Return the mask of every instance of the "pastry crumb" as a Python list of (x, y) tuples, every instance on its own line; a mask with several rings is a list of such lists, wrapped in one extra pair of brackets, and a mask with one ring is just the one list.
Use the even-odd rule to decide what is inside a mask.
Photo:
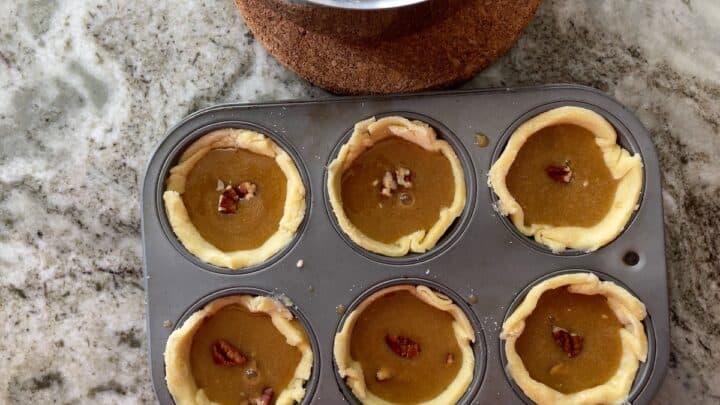
[(296, 263), (296, 267), (298, 268), (302, 268), (304, 265), (304, 261), (303, 259), (299, 259)]

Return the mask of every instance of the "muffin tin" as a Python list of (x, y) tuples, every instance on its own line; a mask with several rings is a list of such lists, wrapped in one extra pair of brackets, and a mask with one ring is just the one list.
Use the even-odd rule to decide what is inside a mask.
[[(559, 272), (590, 271), (624, 286), (646, 304), (648, 315), (645, 322), (649, 343), (648, 361), (641, 365), (628, 400), (635, 404), (648, 404), (661, 384), (668, 365), (669, 349), (668, 305), (659, 166), (653, 144), (643, 125), (618, 102), (593, 89), (569, 84), (526, 88), (459, 91), (383, 97), (353, 97), (315, 101), (215, 106), (192, 114), (168, 132), (149, 160), (142, 187), (142, 227), (146, 284), (149, 361), (156, 394), (161, 404), (174, 403), (165, 383), (163, 354), (168, 337), (189, 315), (214, 298), (229, 294), (245, 293), (275, 295), (288, 304), (306, 328), (314, 351), (314, 365), (304, 404), (358, 403), (337, 373), (332, 354), (334, 337), (347, 313), (371, 291), (396, 283), (424, 284), (453, 298), (465, 311), (476, 330), (476, 377), (460, 403), (530, 403), (506, 374), (503, 344), (499, 337), (503, 320), (535, 283)], [(616, 128), (620, 145), (643, 156), (644, 186), (639, 207), (623, 233), (614, 241), (592, 253), (569, 251), (557, 255), (516, 231), (512, 224), (494, 210), (495, 196), (487, 185), (487, 172), (513, 130), (524, 121), (544, 111), (564, 105), (582, 106), (600, 113)], [(263, 264), (240, 270), (228, 270), (204, 263), (185, 250), (175, 236), (167, 220), (162, 199), (165, 177), (185, 146), (211, 130), (228, 127), (251, 128), (272, 138), (294, 158), (306, 187), (307, 214), (293, 242)], [(400, 115), (425, 121), (453, 146), (466, 172), (467, 200), (465, 210), (431, 252), (398, 258), (386, 258), (358, 248), (340, 231), (326, 197), (325, 167), (352, 132), (353, 124), (370, 116)], [(484, 148), (475, 143), (477, 134), (488, 136), (489, 142)]]

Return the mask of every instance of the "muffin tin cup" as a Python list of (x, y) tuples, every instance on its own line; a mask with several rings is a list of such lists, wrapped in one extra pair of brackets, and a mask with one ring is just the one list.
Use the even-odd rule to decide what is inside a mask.
[[(330, 220), (338, 235), (353, 249), (359, 254), (383, 264), (396, 265), (414, 264), (428, 260), (437, 255), (442, 253), (454, 243), (468, 225), (474, 207), (477, 185), (475, 171), (468, 153), (463, 144), (455, 134), (440, 122), (428, 116), (408, 111), (392, 111), (372, 115), (359, 119), (358, 122), (372, 117), (378, 119), (390, 116), (401, 116), (411, 120), (420, 120), (432, 126), (436, 132), (437, 136), (450, 144), (462, 166), (466, 184), (466, 202), (462, 213), (446, 231), (433, 249), (423, 253), (417, 253), (411, 252), (402, 257), (389, 257), (372, 252), (361, 247), (351, 240), (349, 236), (342, 230), (333, 211), (329, 198), (329, 192), (327, 186), (323, 188), (324, 203)], [(336, 158), (340, 150), (352, 136), (355, 126), (349, 128), (337, 142), (330, 155), (326, 166), (330, 165)], [(328, 172), (324, 170), (323, 183), (326, 186)]]
[[(193, 303), (180, 317), (177, 321), (173, 323), (173, 330), (178, 330), (190, 316), (202, 309), (211, 302), (224, 297), (231, 296), (245, 295), (254, 296), (265, 296), (273, 298), (285, 304), (298, 322), (302, 325), (313, 353), (319, 352), (319, 344), (312, 328), (307, 319), (304, 315), (296, 306), (292, 305), (292, 299), (283, 294), (278, 294), (271, 291), (259, 288), (239, 287), (231, 287), (213, 292)], [(319, 357), (313, 355), (312, 372), (308, 380), (305, 385), (306, 392), (306, 396), (302, 404), (309, 404), (316, 388), (319, 378), (321, 366)]]
[[(626, 403), (635, 404), (635, 400), (645, 388), (652, 374), (657, 349), (652, 319), (648, 313), (643, 322), (647, 338), (647, 357), (645, 362), (640, 362), (638, 368), (636, 376), (627, 398)], [(557, 276), (576, 273), (590, 273), (595, 275), (602, 281), (611, 281), (627, 290), (632, 294), (636, 296), (630, 288), (618, 279), (602, 272), (586, 269), (567, 269), (544, 275), (531, 283), (518, 294), (508, 308), (504, 320), (511, 315), (523, 301), (530, 290), (541, 282)], [(505, 352), (505, 341), (499, 338), (499, 349), (500, 357), (505, 373), (508, 382), (522, 401), (527, 404), (535, 404), (532, 400), (527, 397), (508, 372), (507, 365), (507, 360)]]
[[(536, 107), (522, 115), (510, 125), (496, 144), (492, 156), (492, 163), (497, 162), (514, 132), (525, 122), (543, 113), (559, 107), (570, 106), (580, 107), (592, 110), (600, 114), (615, 128), (617, 136), (617, 143), (632, 155), (637, 154), (643, 156), (635, 139), (632, 132), (617, 118), (607, 111), (604, 111), (598, 106), (584, 102), (551, 102)], [(566, 249), (560, 252), (554, 252), (548, 247), (523, 234), (517, 229), (508, 216), (501, 216), (503, 222), (508, 229), (517, 236), (519, 240), (529, 246), (542, 252), (554, 255), (575, 256), (587, 254), (586, 250)], [(643, 184), (637, 204), (638, 206), (642, 204), (646, 182), (646, 174), (643, 170)], [(494, 207), (498, 207), (499, 199), (489, 186), (488, 191)], [(626, 229), (632, 224), (638, 211), (634, 211), (626, 225)]]
[[(315, 365), (304, 403), (331, 404), (354, 400), (342, 382), (338, 383), (333, 356), (334, 336), (343, 316), (336, 312), (338, 304), (350, 308), (367, 290), (384, 282), (430, 283), (432, 288), (448, 295), (469, 312), (468, 317), (488, 344), (475, 343), (476, 357), (485, 364), (461, 403), (523, 403), (505, 373), (499, 334), (508, 309), (529, 285), (548, 275), (565, 269), (600, 270), (601, 278), (616, 280), (646, 304), (648, 315), (646, 326), (652, 352), (646, 365), (641, 366), (632, 395), (634, 405), (648, 403), (659, 388), (668, 365), (669, 351), (668, 307), (660, 181), (657, 157), (649, 135), (638, 120), (619, 103), (593, 89), (571, 85), (555, 85), (527, 88), (460, 91), (398, 96), (354, 97), (316, 101), (244, 105), (220, 105), (194, 113), (170, 130), (149, 161), (142, 186), (142, 226), (146, 282), (149, 361), (156, 393), (161, 404), (173, 403), (166, 386), (163, 355), (168, 337), (184, 316), (214, 294), (231, 288), (288, 296), (303, 317), (310, 336), (315, 336)], [(565, 105), (578, 105), (598, 112), (616, 127), (621, 145), (643, 156), (644, 186), (639, 208), (622, 234), (609, 244), (591, 253), (555, 254), (516, 232), (514, 226), (494, 210), (494, 196), (487, 186), (487, 171), (515, 125), (545, 110)], [(204, 264), (184, 249), (168, 225), (161, 197), (167, 170), (190, 140), (213, 129), (229, 126), (251, 128), (272, 138), (293, 156), (306, 185), (307, 213), (294, 241), (270, 260), (253, 268), (233, 271)], [(355, 123), (371, 116), (382, 116), (392, 113), (420, 119), (435, 127), (439, 135), (450, 142), (464, 166), (469, 197), (463, 214), (431, 252), (394, 260), (363, 251), (341, 233), (325, 197), (325, 168)], [(482, 148), (474, 143), (477, 133), (487, 135), (490, 144)], [(637, 254), (637, 264), (626, 264), (627, 257)], [(296, 267), (297, 260), (304, 260), (304, 267)]]
[[(363, 291), (345, 310), (335, 332), (336, 334), (340, 332), (349, 314), (357, 308), (362, 302), (373, 294), (386, 288), (400, 285), (425, 286), (450, 298), (464, 313), (475, 331), (475, 340), (472, 344), (472, 348), (475, 362), (473, 378), (465, 393), (460, 399), (459, 403), (469, 403), (471, 399), (475, 397), (485, 374), (487, 349), (485, 337), (480, 323), (464, 298), (440, 283), (421, 278), (409, 277), (402, 277), (383, 281)], [(355, 396), (340, 374), (336, 363), (333, 359), (333, 369), (338, 386), (349, 403), (357, 405), (362, 404)]]

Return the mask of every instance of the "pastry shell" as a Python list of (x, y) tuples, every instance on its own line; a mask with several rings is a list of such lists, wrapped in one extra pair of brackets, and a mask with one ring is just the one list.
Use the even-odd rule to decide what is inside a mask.
[[(648, 345), (643, 323), (646, 313), (645, 305), (625, 289), (610, 281), (602, 281), (592, 273), (573, 273), (556, 276), (543, 281), (531, 288), (522, 302), (503, 323), (501, 337), (505, 342), (504, 348), (507, 361), (507, 372), (527, 396), (536, 403), (541, 405), (552, 404), (562, 405), (595, 404), (609, 404), (620, 403), (626, 399), (634, 381), (640, 362), (646, 362), (648, 351)], [(569, 394), (562, 393), (532, 378), (515, 348), (515, 343), (525, 328), (525, 320), (535, 309), (538, 301), (544, 292), (565, 286), (573, 293), (591, 295), (601, 294), (606, 297), (609, 306), (623, 326), (620, 332), (622, 352), (618, 368), (613, 376), (603, 384), (577, 392)]]
[(354, 326), (362, 312), (372, 303), (386, 294), (401, 291), (409, 292), (425, 303), (442, 311), (446, 311), (455, 319), (452, 325), (454, 333), (461, 351), (463, 360), (455, 379), (439, 394), (434, 398), (421, 404), (426, 405), (443, 405), (455, 403), (462, 397), (467, 390), (473, 378), (475, 363), (475, 359), (471, 343), (476, 342), (472, 326), (463, 311), (446, 296), (438, 293), (423, 285), (398, 285), (382, 289), (372, 294), (361, 302), (347, 317), (340, 332), (336, 334), (334, 344), (334, 354), (339, 374), (346, 382), (360, 402), (367, 405), (390, 405), (394, 404), (375, 395), (367, 389), (361, 364), (352, 358), (350, 352), (350, 342)]
[[(372, 252), (391, 257), (405, 256), (408, 252), (423, 253), (434, 247), (454, 221), (463, 211), (466, 200), (466, 189), (463, 168), (456, 154), (448, 143), (438, 139), (434, 129), (422, 121), (413, 121), (397, 116), (389, 116), (377, 120), (373, 117), (355, 124), (353, 133), (349, 139), (341, 148), (336, 158), (329, 164), (327, 182), (329, 201), (341, 229), (351, 240), (363, 248)], [(401, 237), (393, 243), (383, 243), (364, 234), (351, 222), (344, 211), (341, 190), (342, 175), (351, 165), (358, 156), (378, 142), (390, 136), (395, 136), (416, 144), (429, 151), (442, 153), (450, 163), (454, 179), (454, 193), (451, 205), (440, 210), (439, 219), (430, 229), (417, 231)]]
[[(294, 162), (287, 152), (266, 136), (250, 130), (228, 128), (213, 131), (203, 136), (189, 146), (182, 154), (177, 164), (171, 168), (163, 198), (168, 219), (174, 232), (186, 249), (203, 261), (217, 266), (238, 269), (264, 262), (286, 246), (294, 236), (305, 215), (305, 190), (302, 179)], [(277, 231), (258, 248), (226, 252), (222, 251), (202, 237), (190, 219), (182, 198), (186, 183), (187, 177), (197, 162), (211, 150), (222, 148), (244, 149), (257, 154), (273, 158), (287, 178), (285, 204)]]
[(292, 314), (285, 306), (273, 299), (265, 296), (234, 295), (213, 300), (202, 309), (191, 315), (180, 328), (175, 330), (168, 339), (164, 355), (167, 386), (177, 405), (218, 405), (207, 397), (205, 391), (197, 386), (193, 377), (190, 362), (190, 353), (194, 336), (203, 323), (204, 319), (213, 315), (223, 308), (230, 305), (241, 305), (251, 312), (268, 314), (274, 326), (286, 339), (287, 344), (298, 348), (301, 353), (301, 357), (295, 370), (293, 378), (283, 390), (277, 394), (275, 404), (280, 405), (289, 405), (301, 402), (305, 394), (305, 383), (311, 375), (313, 359), (312, 349), (305, 334), (289, 322), (294, 318)]
[[(541, 114), (525, 122), (513, 132), (503, 152), (490, 169), (488, 183), (499, 199), (497, 207), (501, 214), (509, 217), (517, 229), (526, 236), (533, 236), (537, 242), (547, 246), (554, 252), (559, 252), (568, 248), (586, 251), (594, 251), (615, 239), (623, 231), (637, 207), (643, 185), (643, 165), (639, 154), (632, 155), (617, 143), (617, 133), (610, 123), (597, 113), (584, 108), (568, 106), (554, 109)], [(596, 143), (600, 147), (604, 161), (614, 179), (619, 181), (612, 204), (605, 216), (600, 222), (590, 227), (566, 226), (556, 226), (545, 224), (525, 224), (523, 209), (507, 188), (506, 177), (516, 157), (528, 138), (544, 128), (562, 124), (576, 125), (586, 129), (594, 134)]]

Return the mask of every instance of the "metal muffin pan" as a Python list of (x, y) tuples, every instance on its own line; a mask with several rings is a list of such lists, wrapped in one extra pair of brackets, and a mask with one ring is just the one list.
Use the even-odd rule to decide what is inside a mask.
[[(229, 293), (246, 292), (284, 296), (293, 303), (292, 309), (307, 329), (313, 346), (315, 362), (304, 403), (323, 404), (357, 402), (337, 374), (332, 352), (334, 336), (344, 318), (336, 308), (341, 305), (351, 310), (366, 293), (388, 283), (423, 283), (451, 297), (464, 309), (476, 330), (476, 377), (460, 403), (521, 403), (528, 401), (505, 373), (503, 342), (499, 338), (502, 322), (533, 284), (553, 274), (574, 269), (595, 272), (601, 279), (617, 281), (644, 302), (649, 313), (645, 323), (649, 341), (649, 359), (639, 370), (629, 400), (635, 404), (648, 404), (659, 388), (667, 369), (670, 344), (660, 177), (657, 157), (648, 133), (636, 117), (616, 101), (591, 88), (572, 85), (555, 85), (525, 88), (459, 91), (397, 96), (357, 97), (312, 101), (222, 105), (198, 111), (170, 130), (149, 160), (142, 186), (142, 226), (146, 282), (148, 347), (153, 384), (160, 403), (173, 404), (166, 385), (163, 355), (169, 334), (191, 314), (212, 299)], [(594, 253), (570, 252), (555, 254), (518, 233), (509, 221), (494, 210), (495, 197), (486, 184), (488, 170), (516, 126), (536, 114), (565, 104), (585, 107), (600, 113), (616, 127), (621, 145), (642, 155), (644, 166), (644, 186), (639, 208), (620, 237)], [(169, 227), (161, 197), (167, 172), (187, 144), (213, 129), (226, 127), (252, 128), (272, 138), (293, 156), (305, 183), (308, 204), (305, 219), (292, 243), (265, 263), (249, 269), (233, 271), (202, 263), (182, 247)], [(354, 245), (337, 227), (325, 193), (325, 169), (358, 120), (392, 114), (425, 120), (454, 147), (465, 169), (468, 198), (464, 212), (431, 252), (395, 259), (374, 255)], [(474, 142), (478, 133), (488, 136), (490, 144), (481, 148)], [(625, 263), (624, 256), (637, 253), (637, 262)], [(301, 269), (295, 265), (301, 259), (305, 262)]]

